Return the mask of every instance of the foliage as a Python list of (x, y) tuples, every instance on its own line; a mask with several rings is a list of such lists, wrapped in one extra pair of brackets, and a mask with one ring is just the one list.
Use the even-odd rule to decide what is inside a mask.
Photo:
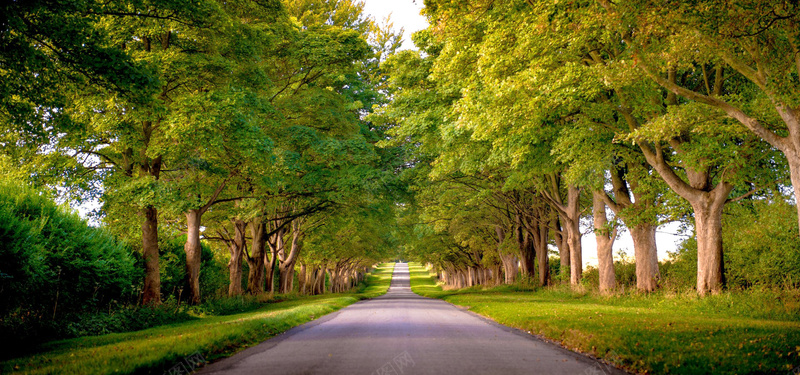
[(29, 338), (39, 336), (50, 336), (54, 330), (58, 330), (60, 322), (74, 313), (102, 310), (115, 303), (135, 300), (137, 280), (141, 277), (129, 248), (102, 229), (91, 227), (75, 213), (64, 207), (57, 206), (46, 194), (16, 183), (3, 180), (0, 184), (0, 251), (0, 297), (4, 301), (0, 307), (3, 335)]
[[(163, 240), (160, 247), (160, 255), (162, 278), (162, 290), (165, 297), (178, 300), (185, 299), (187, 295), (186, 279), (186, 255), (184, 251), (185, 236), (180, 236), (169, 239)], [(225, 295), (228, 284), (226, 267), (224, 263), (208, 244), (202, 243), (200, 282), (204, 290), (204, 297), (210, 300)]]

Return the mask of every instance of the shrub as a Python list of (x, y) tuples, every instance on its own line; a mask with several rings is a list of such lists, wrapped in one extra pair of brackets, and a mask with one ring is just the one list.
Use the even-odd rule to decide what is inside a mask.
[(3, 302), (0, 306), (0, 337), (17, 337), (51, 333), (58, 330), (59, 320), (74, 313), (102, 309), (114, 300), (128, 299), (135, 293), (133, 284), (141, 277), (129, 248), (102, 229), (91, 227), (83, 220), (65, 207), (59, 207), (46, 195), (33, 189), (4, 181), (0, 183), (0, 298)]
[[(725, 276), (728, 287), (742, 289), (757, 286), (773, 288), (800, 287), (800, 244), (797, 240), (798, 226), (796, 211), (793, 205), (782, 200), (773, 201), (759, 200), (752, 200), (726, 206), (723, 221), (723, 236)], [(693, 237), (683, 242), (677, 252), (673, 254), (671, 260), (661, 267), (665, 285), (672, 288), (693, 288), (696, 284), (697, 258), (697, 240)]]
[[(185, 261), (186, 257), (184, 247), (186, 236), (179, 236), (168, 240), (161, 241), (160, 246), (161, 289), (165, 299), (171, 296), (181, 301), (186, 299), (187, 292)], [(214, 252), (205, 242), (201, 242), (200, 286), (203, 299), (214, 299), (227, 295), (228, 273), (226, 264), (215, 256)]]

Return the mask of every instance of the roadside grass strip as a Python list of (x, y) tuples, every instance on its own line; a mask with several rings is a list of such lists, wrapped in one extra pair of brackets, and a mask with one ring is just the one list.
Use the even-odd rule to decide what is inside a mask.
[(345, 307), (362, 299), (375, 297), (385, 293), (389, 286), (394, 264), (382, 264), (369, 276), (366, 288), (356, 293), (327, 294), (316, 296), (297, 297), (292, 300), (268, 304), (262, 308), (255, 311), (233, 315), (208, 317), (176, 324), (160, 326), (140, 331), (79, 338), (48, 343), (36, 354), (0, 363), (0, 372), (5, 373), (17, 371), (21, 373), (40, 374), (66, 373), (73, 374), (101, 374), (162, 373), (169, 370), (193, 370), (196, 365), (228, 356), (247, 347), (252, 346), (289, 329)]
[(455, 291), (444, 291), (437, 285), (432, 275), (419, 264), (412, 264), (410, 268), (412, 290), (421, 295), (442, 299), (487, 317), (499, 323), (542, 336), (567, 348), (601, 358), (630, 371), (645, 373), (703, 374), (710, 373), (748, 374), (767, 373), (791, 374), (800, 372), (800, 319), (795, 310), (796, 300), (775, 301), (771, 304), (760, 302), (754, 292), (726, 292), (719, 295), (701, 298), (688, 294), (651, 293), (646, 295), (635, 293), (610, 296), (603, 296), (593, 293), (575, 293), (561, 287), (546, 288), (533, 291), (521, 291), (512, 286), (501, 286), (493, 288), (471, 288)]

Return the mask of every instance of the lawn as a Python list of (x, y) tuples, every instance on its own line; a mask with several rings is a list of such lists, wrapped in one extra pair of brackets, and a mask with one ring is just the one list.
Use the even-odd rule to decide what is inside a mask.
[(510, 286), (443, 291), (425, 269), (416, 263), (410, 266), (412, 290), (421, 295), (443, 299), (506, 325), (545, 337), (568, 348), (608, 360), (627, 370), (643, 373), (665, 373), (688, 374), (723, 373), (739, 374), (762, 373), (792, 374), (800, 365), (800, 299), (796, 294), (767, 292), (729, 292), (701, 299), (689, 293), (673, 293), (663, 292), (644, 295), (634, 293), (615, 296), (602, 296), (592, 293), (576, 293), (560, 288), (531, 290)]
[(182, 323), (160, 326), (140, 331), (79, 338), (47, 343), (39, 353), (30, 356), (8, 360), (0, 364), (0, 374), (15, 371), (36, 374), (63, 373), (75, 374), (138, 373), (161, 373), (172, 369), (177, 372), (194, 369), (197, 363), (229, 356), (238, 351), (263, 341), (284, 331), (332, 312), (365, 298), (375, 297), (385, 293), (389, 286), (394, 263), (380, 265), (369, 277), (367, 287), (358, 292), (299, 297), (287, 301), (269, 304), (258, 310), (240, 314), (204, 318)]

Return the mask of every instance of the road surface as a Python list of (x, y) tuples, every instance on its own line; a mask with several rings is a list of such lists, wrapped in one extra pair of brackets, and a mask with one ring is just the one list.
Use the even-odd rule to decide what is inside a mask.
[(395, 267), (391, 286), (387, 294), (378, 298), (359, 302), (320, 319), (295, 328), (231, 357), (204, 367), (199, 373), (206, 374), (309, 374), (341, 375), (360, 374), (368, 375), (441, 374), (625, 374), (619, 370), (546, 342), (541, 341), (530, 335), (495, 323), (443, 301), (421, 297), (410, 291), (408, 265), (400, 262)]

